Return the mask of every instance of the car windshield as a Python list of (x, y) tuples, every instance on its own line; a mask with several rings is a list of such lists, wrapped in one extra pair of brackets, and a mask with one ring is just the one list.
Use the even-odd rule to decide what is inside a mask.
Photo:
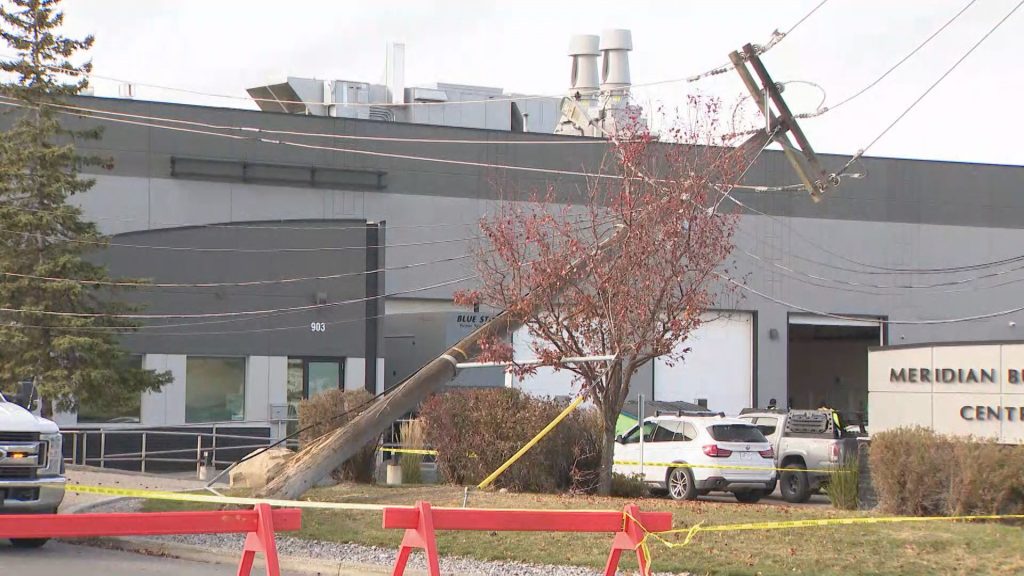
[(722, 424), (709, 426), (709, 432), (714, 440), (724, 442), (767, 442), (765, 436), (755, 426), (744, 424)]

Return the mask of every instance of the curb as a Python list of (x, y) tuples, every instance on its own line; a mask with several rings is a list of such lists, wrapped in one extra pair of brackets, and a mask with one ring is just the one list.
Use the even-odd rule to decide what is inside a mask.
[[(142, 539), (116, 538), (103, 538), (78, 542), (83, 544), (151, 556), (172, 558), (190, 561), (237, 566), (241, 553), (232, 556), (229, 549), (215, 549), (199, 546)], [(337, 576), (382, 575), (391, 573), (391, 567), (387, 566), (362, 564), (353, 564), (336, 561), (328, 561), (292, 556), (280, 556), (279, 560), (282, 571), (320, 576)], [(253, 566), (254, 570), (264, 568), (263, 558), (258, 556)], [(425, 571), (406, 569), (407, 574), (419, 576), (426, 575)]]

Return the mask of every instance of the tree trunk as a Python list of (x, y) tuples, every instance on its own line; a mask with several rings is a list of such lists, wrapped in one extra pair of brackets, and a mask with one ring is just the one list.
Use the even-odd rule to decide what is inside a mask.
[(611, 494), (615, 441), (615, 432), (618, 419), (621, 409), (623, 393), (622, 386), (622, 361), (614, 361), (607, 373), (603, 401), (599, 403), (601, 413), (602, 431), (602, 445), (598, 481), (598, 494), (604, 496)]
[(598, 480), (598, 495), (607, 496), (611, 494), (613, 465), (615, 441), (615, 420), (617, 420), (617, 413), (613, 420), (609, 423), (607, 414), (602, 414), (602, 435), (601, 454)]

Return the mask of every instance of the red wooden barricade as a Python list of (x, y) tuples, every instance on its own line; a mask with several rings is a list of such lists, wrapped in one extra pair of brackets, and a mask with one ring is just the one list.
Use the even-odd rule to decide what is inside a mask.
[(301, 527), (301, 511), (297, 509), (272, 509), (268, 504), (257, 504), (253, 510), (150, 513), (125, 513), (61, 515), (0, 515), (0, 538), (71, 538), (218, 533), (247, 533), (238, 572), (239, 576), (249, 576), (257, 551), (265, 555), (267, 576), (281, 576), (275, 540), (275, 531), (295, 531)]
[(570, 510), (504, 510), (433, 508), (427, 502), (419, 502), (413, 507), (389, 507), (384, 509), (382, 526), (386, 529), (406, 529), (392, 576), (402, 576), (411, 552), (415, 547), (426, 550), (428, 576), (440, 576), (439, 563), (435, 534), (439, 530), (571, 532), (590, 533), (615, 533), (605, 572), (606, 576), (614, 576), (621, 555), (624, 550), (636, 552), (642, 574), (649, 575), (648, 559), (640, 548), (646, 531), (657, 532), (671, 530), (672, 516), (667, 512), (640, 512), (636, 505), (627, 505), (623, 512)]

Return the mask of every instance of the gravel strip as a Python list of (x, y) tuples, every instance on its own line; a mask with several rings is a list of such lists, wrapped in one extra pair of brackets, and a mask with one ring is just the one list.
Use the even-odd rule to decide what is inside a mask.
[[(396, 558), (397, 549), (296, 538), (280, 534), (277, 538), (278, 551), (281, 555), (366, 565), (393, 566)], [(440, 564), (443, 573), (470, 576), (600, 576), (601, 572), (589, 568), (570, 566), (529, 564), (515, 561), (484, 561), (459, 557), (441, 557)], [(244, 545), (244, 534), (195, 534), (138, 538), (132, 538), (133, 541), (150, 541), (190, 545), (236, 553)], [(90, 512), (133, 512), (141, 509), (142, 501), (126, 499), (112, 502), (90, 510)], [(409, 568), (425, 570), (426, 566), (422, 553), (414, 552), (410, 557)], [(671, 573), (660, 573), (656, 576), (671, 576)]]

